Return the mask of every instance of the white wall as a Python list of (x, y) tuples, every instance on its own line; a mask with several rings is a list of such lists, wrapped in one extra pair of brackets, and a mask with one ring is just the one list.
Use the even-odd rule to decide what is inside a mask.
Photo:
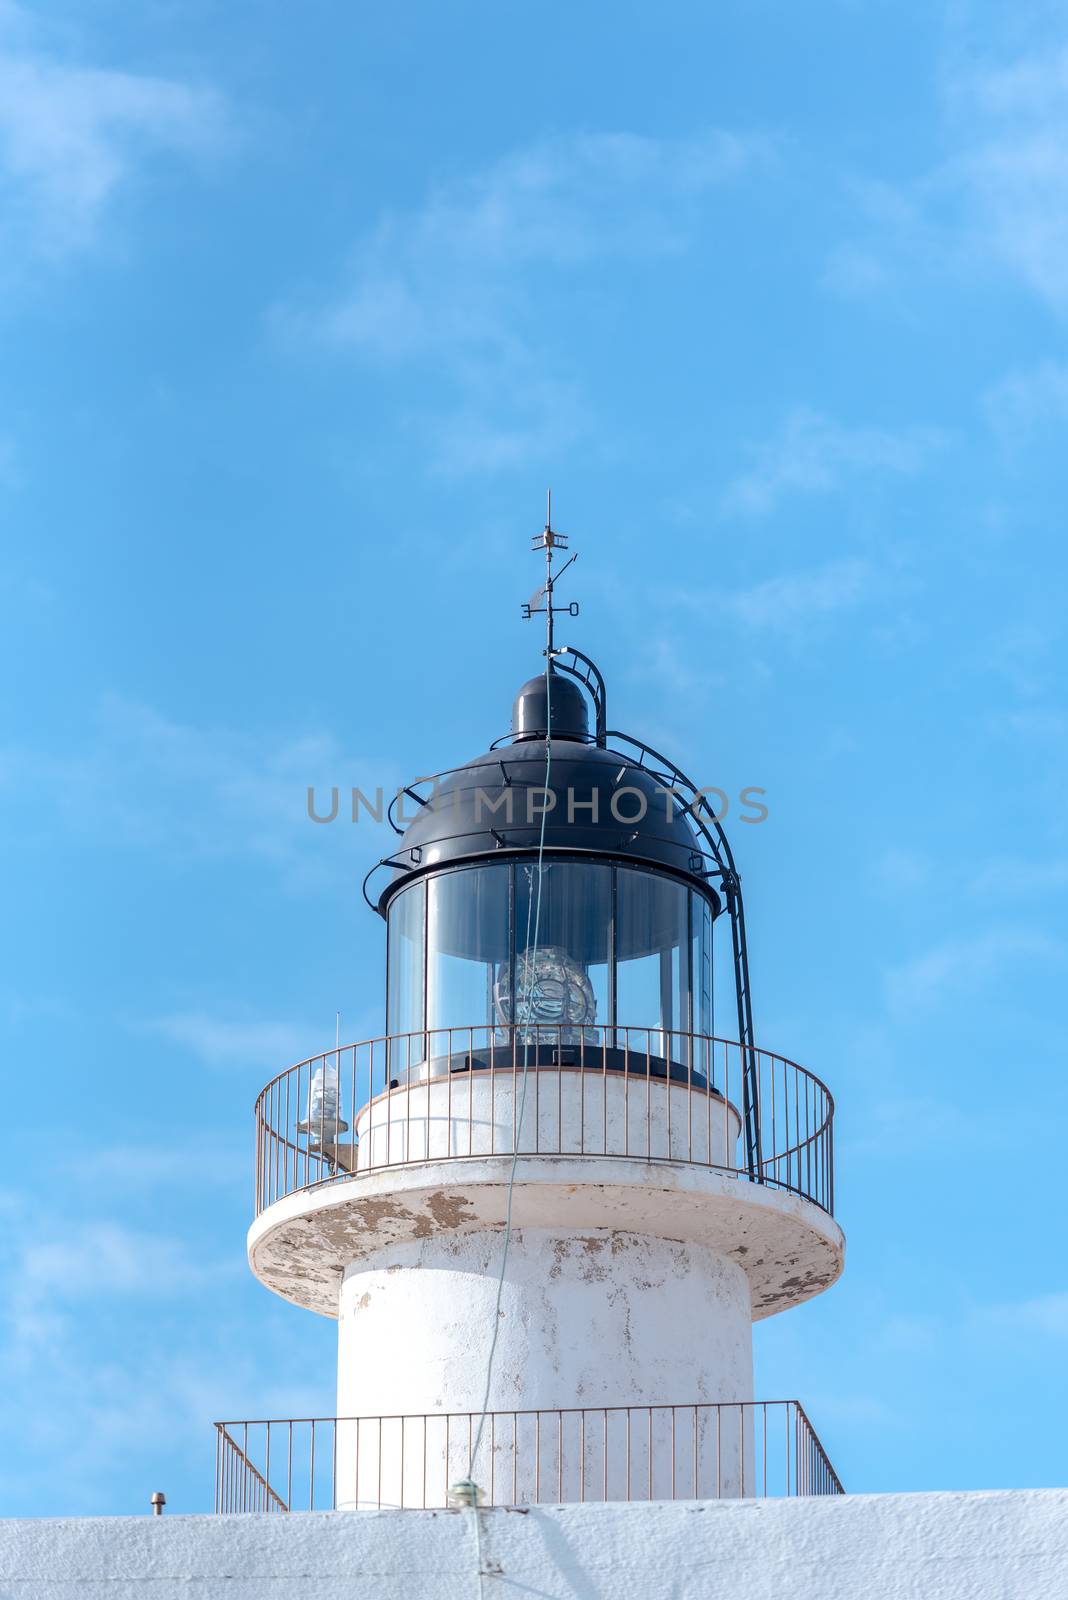
[[(480, 1513), (483, 1589), (486, 1600), (729, 1600), (1050, 1600), (1068, 1593), (1068, 1490), (994, 1493), (866, 1496), (814, 1500), (587, 1505)], [(402, 1512), (272, 1516), (0, 1521), (0, 1600), (220, 1600), (475, 1600), (479, 1593), (473, 1516), (469, 1512)]]
[[(560, 1499), (585, 1499), (571, 1470), (579, 1463), (605, 1480), (600, 1497), (627, 1498), (626, 1478), (669, 1485), (680, 1443), (661, 1397), (678, 1404), (752, 1400), (752, 1335), (749, 1285), (744, 1269), (703, 1246), (600, 1229), (566, 1236), (529, 1228), (516, 1230), (511, 1238), (488, 1409), (505, 1412), (574, 1407), (659, 1406), (655, 1430), (637, 1424), (633, 1446), (622, 1443), (626, 1419), (616, 1414), (602, 1452), (596, 1447), (609, 1419), (593, 1417), (587, 1451), (571, 1418), (560, 1440), (549, 1417), (543, 1436), (528, 1425), (488, 1430), (472, 1472), (477, 1481), (513, 1482), (512, 1499), (539, 1500), (534, 1483), (550, 1484)], [(494, 1323), (502, 1244), (499, 1232), (437, 1235), (397, 1245), (345, 1270), (340, 1296), (337, 1416), (352, 1417), (480, 1412)], [(439, 1426), (396, 1423), (381, 1427), (339, 1424), (336, 1443), (337, 1505), (347, 1509), (376, 1504), (446, 1505), (450, 1483), (467, 1476), (469, 1445), (459, 1421), (449, 1436)], [(753, 1462), (752, 1416), (740, 1412), (717, 1428), (711, 1416), (681, 1416), (678, 1427), (697, 1426), (695, 1483), (741, 1494), (743, 1461)], [(689, 1445), (681, 1456), (689, 1471)]]
[[(753, 1394), (750, 1289), (743, 1268), (703, 1246), (602, 1229), (562, 1237), (542, 1228), (517, 1228), (511, 1237), (489, 1406), (493, 1410), (750, 1400)], [(499, 1231), (434, 1236), (390, 1247), (376, 1261), (355, 1263), (346, 1268), (340, 1294), (338, 1416), (480, 1410), (482, 1402), (500, 1271), (502, 1240)]]

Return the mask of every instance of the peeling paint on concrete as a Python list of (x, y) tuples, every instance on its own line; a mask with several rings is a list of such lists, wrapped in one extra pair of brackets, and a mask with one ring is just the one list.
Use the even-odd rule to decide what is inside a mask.
[(439, 1191), (429, 1196), (426, 1203), (434, 1222), (440, 1229), (459, 1228), (472, 1221), (472, 1208), (470, 1200), (462, 1195)]
[[(499, 1326), (490, 1409), (568, 1407), (580, 1394), (588, 1405), (661, 1404), (665, 1398), (748, 1399), (752, 1396), (751, 1313), (748, 1283), (742, 1268), (700, 1244), (679, 1245), (617, 1229), (563, 1238), (547, 1230), (522, 1228), (513, 1232)], [(451, 1411), (477, 1410), (481, 1405), (500, 1261), (500, 1233), (480, 1231), (452, 1239), (417, 1239), (391, 1255), (390, 1264), (421, 1269), (412, 1274), (361, 1261), (346, 1268), (340, 1296), (338, 1415), (355, 1416), (399, 1411), (418, 1414), (436, 1409), (444, 1393)], [(370, 1296), (370, 1305), (356, 1318), (345, 1314)]]
[[(742, 1265), (750, 1282), (754, 1318), (766, 1316), (803, 1302), (831, 1285), (842, 1272), (845, 1242), (836, 1223), (817, 1207), (791, 1194), (726, 1178), (722, 1173), (682, 1163), (651, 1164), (612, 1157), (534, 1157), (519, 1160), (514, 1205), (516, 1225), (554, 1228), (560, 1237), (598, 1230), (642, 1232), (655, 1237), (705, 1244)], [(266, 1210), (249, 1231), (249, 1257), (253, 1270), (274, 1292), (327, 1316), (337, 1316), (341, 1274), (351, 1262), (381, 1260), (382, 1252), (415, 1239), (444, 1239), (460, 1251), (465, 1233), (498, 1230), (503, 1226), (510, 1157), (400, 1165), (390, 1171), (360, 1174), (287, 1197)]]

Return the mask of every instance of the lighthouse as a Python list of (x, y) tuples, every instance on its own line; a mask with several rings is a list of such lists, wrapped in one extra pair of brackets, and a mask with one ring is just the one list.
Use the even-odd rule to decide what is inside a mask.
[(256, 1101), (256, 1214), (247, 1239), (251, 1270), (272, 1291), (339, 1324), (335, 1417), (219, 1425), (217, 1501), (220, 1509), (366, 1508), (681, 1498), (840, 1491), (840, 1484), (801, 1405), (753, 1394), (752, 1323), (798, 1306), (832, 1285), (843, 1269), (844, 1237), (834, 1214), (832, 1094), (813, 1072), (757, 1042), (741, 882), (729, 841), (696, 782), (646, 742), (611, 725), (607, 684), (591, 657), (557, 640), (560, 580), (574, 559), (549, 517), (535, 541), (545, 577), (523, 614), (546, 618), (541, 665), (512, 697), (510, 732), (473, 759), (410, 785), (388, 808), (396, 842), (363, 885), (387, 941), (385, 1015), (380, 1036), (305, 1060), (274, 1077)]

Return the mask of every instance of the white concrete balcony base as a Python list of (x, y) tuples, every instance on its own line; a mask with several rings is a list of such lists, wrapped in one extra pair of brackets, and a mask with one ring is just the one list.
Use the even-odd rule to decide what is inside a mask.
[[(512, 1225), (575, 1234), (587, 1229), (616, 1230), (705, 1245), (742, 1267), (750, 1283), (754, 1321), (809, 1300), (835, 1282), (844, 1267), (845, 1237), (835, 1221), (821, 1208), (788, 1191), (753, 1183), (744, 1177), (682, 1161), (650, 1161), (619, 1156), (522, 1155), (517, 1162)], [(369, 1260), (395, 1244), (441, 1234), (477, 1232), (504, 1226), (511, 1154), (407, 1163), (345, 1176), (291, 1194), (264, 1209), (248, 1232), (248, 1259), (255, 1275), (278, 1295), (326, 1316), (337, 1317), (342, 1274), (350, 1263)]]
[(381, 1094), (361, 1110), (356, 1125), (358, 1144), (330, 1146), (339, 1164), (360, 1171), (443, 1158), (508, 1154), (515, 1148), (535, 1154), (628, 1156), (646, 1159), (673, 1159), (738, 1170), (741, 1117), (736, 1107), (717, 1094), (634, 1074), (602, 1074), (587, 1071), (542, 1069), (531, 1073), (524, 1090), (522, 1075), (511, 1072), (447, 1076)]

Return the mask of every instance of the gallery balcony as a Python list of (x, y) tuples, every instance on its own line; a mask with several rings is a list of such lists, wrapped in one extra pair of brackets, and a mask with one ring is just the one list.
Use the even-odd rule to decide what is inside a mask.
[(313, 1056), (273, 1078), (256, 1100), (256, 1214), (247, 1239), (251, 1269), (275, 1293), (322, 1314), (336, 1317), (341, 1276), (349, 1263), (410, 1239), (503, 1226), (507, 1214), (517, 1226), (557, 1230), (620, 1230), (701, 1243), (735, 1260), (748, 1274), (754, 1320), (803, 1302), (832, 1284), (842, 1271), (845, 1241), (833, 1217), (833, 1100), (813, 1073), (781, 1056), (701, 1034), (636, 1028), (529, 1025), (441, 1029), (378, 1038)]
[(589, 1156), (687, 1164), (718, 1169), (748, 1182), (788, 1191), (834, 1215), (833, 1099), (816, 1075), (786, 1058), (762, 1049), (746, 1055), (736, 1043), (703, 1035), (628, 1027), (582, 1028), (579, 1037), (560, 1043), (561, 1028), (534, 1026), (455, 1028), (378, 1038), (314, 1056), (273, 1077), (256, 1101), (256, 1214), (294, 1192), (408, 1164), (501, 1156)]

